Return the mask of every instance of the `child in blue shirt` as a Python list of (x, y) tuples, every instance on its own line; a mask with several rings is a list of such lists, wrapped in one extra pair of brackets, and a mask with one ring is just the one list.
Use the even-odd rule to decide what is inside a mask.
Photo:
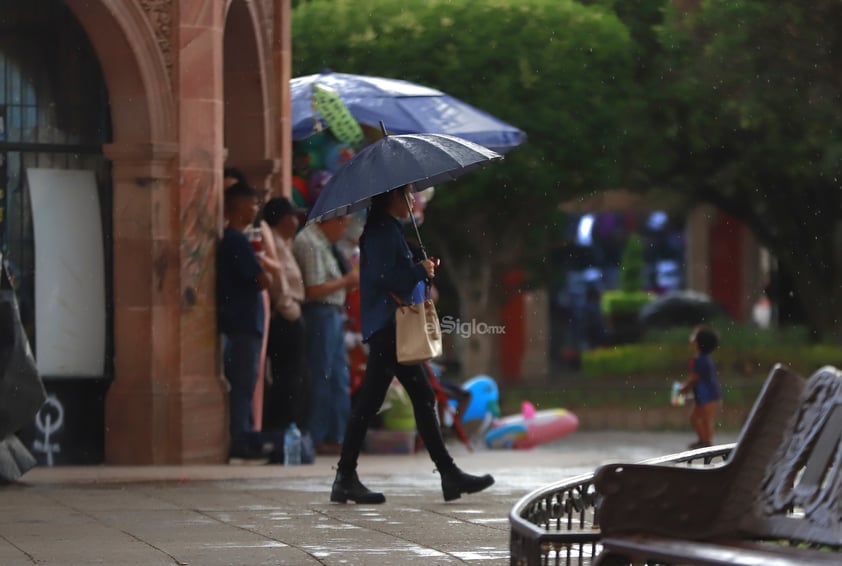
[(714, 418), (721, 402), (721, 390), (716, 370), (710, 354), (715, 350), (719, 342), (718, 336), (713, 329), (705, 325), (700, 325), (695, 328), (690, 337), (690, 341), (696, 352), (696, 356), (692, 359), (690, 376), (680, 389), (680, 394), (687, 394), (692, 388), (694, 399), (694, 407), (690, 417), (690, 421), (698, 436), (698, 441), (688, 447), (694, 449), (712, 445), (714, 426)]

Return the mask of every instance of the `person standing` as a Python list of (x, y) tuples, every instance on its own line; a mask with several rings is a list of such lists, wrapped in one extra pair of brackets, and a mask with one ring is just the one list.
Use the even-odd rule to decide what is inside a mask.
[(293, 242), (294, 255), (301, 269), (305, 290), (305, 299), (302, 305), (302, 314), (304, 319), (307, 363), (310, 383), (310, 415), (308, 428), (318, 454), (338, 454), (343, 440), (350, 407), (350, 377), (344, 342), (344, 322), (346, 290), (358, 285), (359, 277), (356, 270), (343, 274), (333, 250), (333, 245), (343, 237), (348, 227), (348, 217), (338, 217), (308, 225), (298, 233)]
[(396, 327), (395, 316), (397, 305), (392, 293), (409, 304), (413, 291), (420, 281), (434, 279), (436, 263), (430, 258), (416, 263), (401, 230), (400, 220), (409, 217), (412, 197), (411, 186), (407, 186), (374, 197), (360, 243), (360, 283), (363, 338), (370, 348), (366, 373), (348, 424), (335, 479), (332, 486), (330, 500), (334, 502), (384, 503), (384, 494), (369, 490), (359, 479), (357, 472), (358, 457), (370, 422), (384, 401), (390, 382), (396, 376), (411, 398), (418, 431), (441, 477), (442, 490), (445, 501), (457, 499), (464, 493), (475, 493), (492, 485), (495, 479), (490, 475), (476, 476), (465, 473), (456, 466), (443, 441), (435, 406), (435, 395), (421, 365), (403, 365), (396, 361)]
[(252, 400), (257, 379), (265, 322), (263, 291), (269, 288), (271, 281), (260, 256), (256, 253), (245, 232), (251, 225), (258, 211), (258, 197), (255, 189), (239, 181), (224, 190), (224, 213), (226, 225), (217, 249), (217, 300), (218, 326), (223, 338), (224, 374), (230, 386), (229, 407), (230, 457), (252, 459), (265, 456), (260, 435), (255, 429)]
[(271, 229), (279, 261), (279, 267), (273, 278), (270, 294), (273, 307), (269, 329), (268, 352), (271, 367), (272, 383), (266, 390), (263, 424), (266, 431), (285, 431), (293, 421), (305, 432), (309, 415), (309, 398), (305, 356), (305, 331), (301, 313), (301, 304), (306, 297), (301, 271), (293, 253), (293, 240), (299, 226), (299, 214), (304, 212), (285, 197), (278, 197), (267, 201), (263, 211), (264, 219)]
[(692, 389), (694, 397), (694, 406), (690, 416), (690, 421), (698, 437), (698, 441), (688, 447), (693, 449), (711, 446), (713, 442), (715, 416), (721, 402), (721, 390), (715, 366), (710, 354), (718, 347), (719, 340), (717, 335), (713, 329), (706, 325), (700, 325), (693, 330), (690, 339), (696, 354), (691, 361), (691, 371), (688, 379), (679, 390), (679, 394), (686, 394)]
[[(263, 218), (263, 208), (270, 193), (265, 184), (255, 191), (258, 202), (258, 211), (252, 223), (252, 228), (250, 236), (261, 251), (261, 257), (267, 267), (279, 268), (277, 251), (271, 229)], [(252, 403), (255, 420), (255, 427), (258, 431), (262, 429), (265, 374), (265, 363), (268, 347), (269, 328), (271, 313), (271, 301), (268, 293), (264, 292), (262, 296), (263, 300), (265, 325), (258, 369), (258, 374)], [(237, 183), (248, 184), (245, 174), (239, 169), (235, 167), (226, 167), (223, 171), (223, 190)]]

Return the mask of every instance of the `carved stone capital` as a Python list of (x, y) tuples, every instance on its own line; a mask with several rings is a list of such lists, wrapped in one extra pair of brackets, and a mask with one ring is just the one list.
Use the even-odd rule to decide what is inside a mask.
[(173, 175), (174, 158), (177, 156), (179, 147), (177, 143), (161, 142), (151, 142), (147, 143), (117, 143), (107, 144), (103, 146), (104, 155), (114, 163), (113, 176), (115, 180), (133, 180), (142, 184), (162, 180), (170, 179)]
[(139, 0), (139, 4), (143, 10), (155, 34), (156, 39), (165, 64), (171, 78), (174, 59), (172, 44), (172, 26), (174, 17), (173, 0)]

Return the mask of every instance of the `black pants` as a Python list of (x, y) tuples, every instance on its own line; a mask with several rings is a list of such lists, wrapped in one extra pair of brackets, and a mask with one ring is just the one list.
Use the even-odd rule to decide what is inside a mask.
[(267, 357), (270, 361), (273, 384), (265, 389), (264, 397), (263, 428), (267, 431), (284, 431), (294, 421), (302, 431), (306, 429), (309, 417), (309, 395), (308, 376), (305, 359), (305, 332), (302, 318), (291, 322), (276, 312), (271, 318), (267, 347)]
[(397, 363), (396, 356), (395, 325), (391, 325), (378, 331), (371, 336), (368, 343), (370, 350), (365, 377), (355, 400), (346, 432), (338, 468), (340, 472), (347, 473), (356, 469), (359, 454), (370, 422), (382, 405), (393, 377), (397, 377), (409, 396), (413, 406), (417, 429), (433, 461), (440, 472), (447, 472), (456, 467), (443, 441), (435, 408), (435, 396), (427, 377), (420, 365), (406, 366)]

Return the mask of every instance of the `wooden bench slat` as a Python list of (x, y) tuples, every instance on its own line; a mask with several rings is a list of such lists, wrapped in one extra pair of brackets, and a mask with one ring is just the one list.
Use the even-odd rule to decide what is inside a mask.
[(636, 562), (651, 560), (677, 564), (694, 564), (716, 566), (785, 566), (830, 565), (837, 566), (842, 563), (842, 554), (835, 552), (827, 552), (779, 545), (771, 546), (738, 540), (726, 540), (706, 542), (680, 540), (667, 538), (629, 535), (621, 538), (607, 538), (602, 541), (605, 556), (601, 559), (601, 563), (610, 563), (609, 553), (615, 552), (623, 556), (630, 557)]

